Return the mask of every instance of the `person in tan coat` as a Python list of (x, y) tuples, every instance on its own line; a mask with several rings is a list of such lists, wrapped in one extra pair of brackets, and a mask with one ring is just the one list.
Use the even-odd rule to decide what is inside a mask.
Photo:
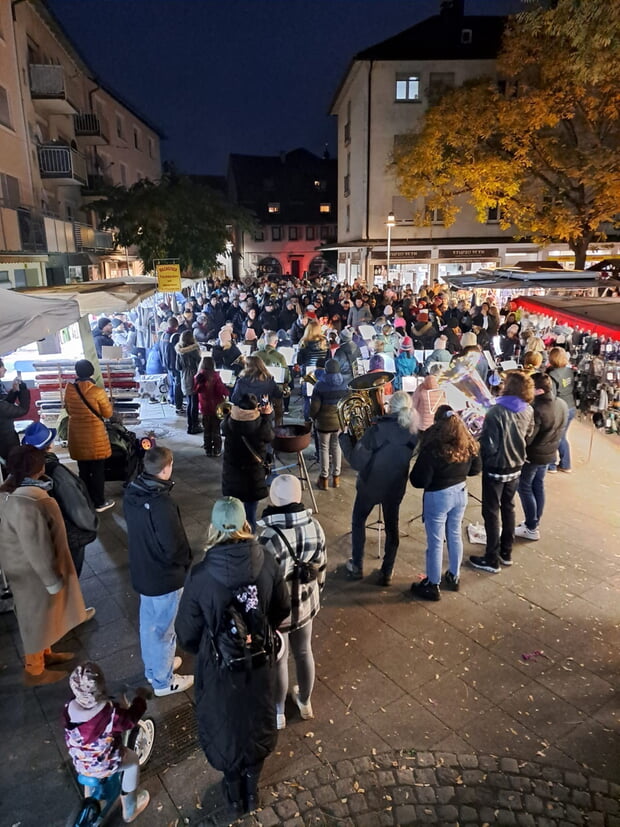
[(95, 368), (90, 361), (84, 359), (77, 362), (75, 368), (77, 378), (75, 383), (66, 385), (64, 404), (69, 416), (68, 441), (69, 455), (78, 462), (79, 476), (84, 482), (97, 512), (102, 512), (114, 506), (114, 501), (105, 497), (105, 461), (112, 452), (104, 421), (113, 414), (113, 406), (104, 389), (94, 384), (92, 377)]
[(73, 658), (73, 654), (52, 652), (51, 646), (74, 628), (95, 616), (94, 608), (86, 609), (68, 544), (65, 526), (58, 504), (48, 493), (52, 481), (44, 476), (45, 452), (30, 446), (20, 446), (11, 451), (7, 463), (9, 477), (0, 489), (0, 564), (8, 579), (15, 601), (15, 610), (24, 651), (24, 679), (27, 687), (52, 683), (67, 677), (67, 672), (48, 672), (47, 666), (65, 663)]

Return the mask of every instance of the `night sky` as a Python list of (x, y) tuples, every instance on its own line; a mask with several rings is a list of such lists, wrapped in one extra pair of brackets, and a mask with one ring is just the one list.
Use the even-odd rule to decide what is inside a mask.
[[(303, 146), (321, 155), (326, 141), (333, 158), (336, 154), (335, 119), (326, 115), (330, 101), (354, 53), (395, 34), (438, 11), (440, 0), (78, 0), (48, 0), (49, 5), (94, 72), (164, 132), (163, 156), (184, 171), (194, 173), (225, 174), (228, 153), (273, 154)], [(520, 9), (520, 0), (465, 0), (468, 14), (501, 14)]]

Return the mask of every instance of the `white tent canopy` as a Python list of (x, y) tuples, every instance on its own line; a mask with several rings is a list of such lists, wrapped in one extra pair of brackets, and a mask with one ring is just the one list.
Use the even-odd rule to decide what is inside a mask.
[(0, 291), (0, 354), (4, 355), (58, 331), (79, 320), (81, 314), (78, 302), (71, 298), (54, 298), (39, 296), (32, 296), (7, 289)]
[(112, 279), (49, 287), (37, 288), (27, 291), (30, 296), (70, 299), (78, 303), (81, 315), (120, 312), (125, 312), (151, 296), (157, 291), (157, 279), (145, 276), (128, 279)]

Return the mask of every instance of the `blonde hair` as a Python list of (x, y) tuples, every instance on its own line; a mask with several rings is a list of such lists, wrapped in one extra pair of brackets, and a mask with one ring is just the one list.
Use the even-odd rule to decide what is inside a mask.
[(389, 410), (390, 414), (395, 414), (399, 425), (413, 433), (418, 430), (417, 414), (412, 410), (412, 400), (408, 393), (404, 391), (398, 391), (389, 398)]
[(549, 353), (549, 364), (551, 368), (567, 367), (569, 360), (567, 351), (563, 348), (559, 347), (553, 347)]
[(535, 371), (541, 366), (542, 362), (542, 354), (538, 351), (532, 350), (526, 352), (524, 356), (523, 362), (523, 366), (525, 370)]
[(262, 359), (259, 355), (253, 354), (255, 355), (250, 355), (245, 358), (245, 368), (242, 372), (241, 376), (251, 379), (262, 381), (267, 381), (271, 377)]
[(255, 535), (252, 531), (248, 522), (246, 521), (240, 530), (226, 531), (220, 530), (211, 524), (210, 525), (206, 543), (206, 549), (207, 553), (213, 546), (225, 543), (231, 543), (254, 539)]
[(320, 323), (314, 319), (310, 319), (306, 327), (303, 335), (300, 341), (300, 347), (304, 347), (309, 343), (313, 341), (318, 341), (322, 340), (326, 342), (325, 335), (324, 337)]

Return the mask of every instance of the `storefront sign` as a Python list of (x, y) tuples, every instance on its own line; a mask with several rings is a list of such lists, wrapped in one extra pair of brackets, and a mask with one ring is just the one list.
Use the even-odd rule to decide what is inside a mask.
[(451, 249), (439, 249), (439, 259), (461, 259), (484, 260), (499, 258), (499, 249), (495, 248), (491, 249), (479, 248)]
[[(431, 260), (431, 249), (407, 251), (403, 250), (392, 250), (390, 253), (390, 261), (392, 262), (396, 261)], [(387, 251), (372, 251), (372, 258), (376, 260), (387, 260)]]
[(179, 263), (172, 264), (167, 263), (156, 265), (156, 271), (158, 283), (158, 291), (164, 293), (176, 292), (181, 290), (181, 272)]

